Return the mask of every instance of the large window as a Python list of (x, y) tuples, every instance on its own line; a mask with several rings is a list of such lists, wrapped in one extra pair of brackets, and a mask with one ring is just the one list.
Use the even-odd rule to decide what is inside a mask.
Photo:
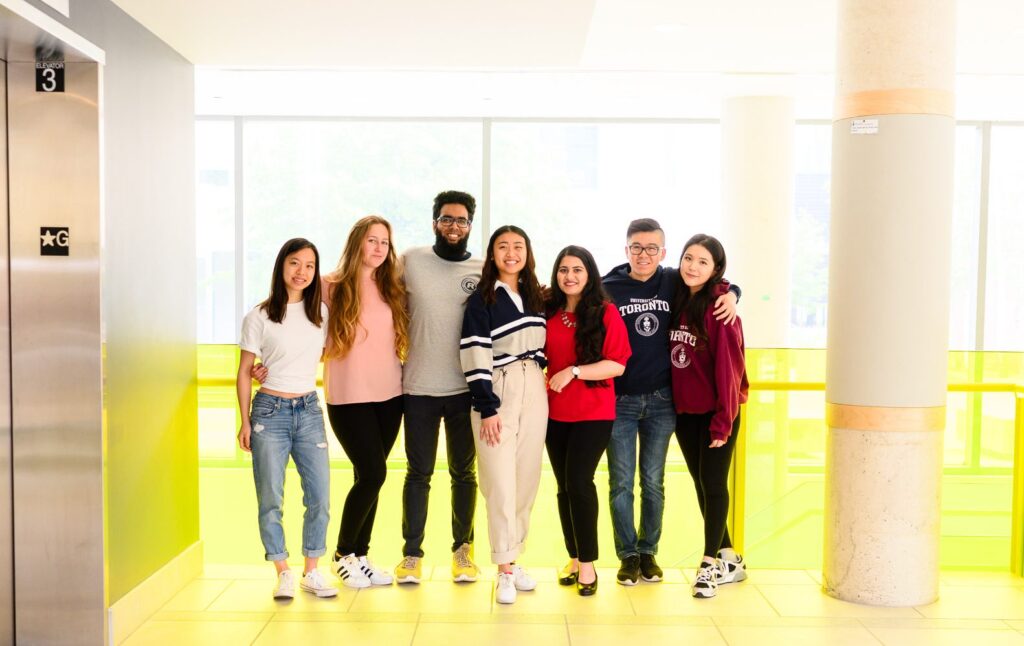
[(233, 343), (237, 341), (235, 265), (236, 242), (235, 235), (235, 153), (233, 120), (203, 120), (196, 123), (197, 221), (197, 336), (201, 343)]
[(1024, 351), (1024, 334), (1021, 330), (1021, 323), (1024, 319), (1024, 289), (1021, 284), (1024, 273), (1024, 169), (1024, 126), (993, 126), (991, 130), (991, 156), (989, 196), (985, 310), (985, 350), (1001, 350)]
[[(677, 121), (550, 121), (502, 119), (369, 120), (298, 118), (219, 118), (197, 122), (198, 268), (198, 337), (203, 343), (235, 343), (241, 314), (266, 296), (273, 260), (283, 240), (300, 235), (318, 243), (324, 272), (335, 266), (352, 222), (369, 213), (381, 214), (393, 221), (397, 249), (432, 243), (429, 215), (434, 194), (453, 187), (476, 194), (479, 206), (470, 248), (478, 256), (492, 228), (510, 222), (524, 227), (535, 243), (538, 276), (547, 283), (555, 254), (566, 244), (580, 244), (592, 250), (603, 273), (624, 262), (624, 232), (630, 219), (649, 216), (659, 220), (667, 232), (668, 264), (675, 264), (684, 240), (697, 231), (729, 238), (720, 216), (720, 132), (718, 123)], [(1024, 207), (1024, 126), (965, 124), (956, 127), (956, 157), (951, 256), (950, 349), (1024, 350), (1024, 338), (1015, 322), (1024, 319), (1024, 294), (1016, 277), (1024, 274)], [(831, 123), (799, 123), (794, 130), (794, 200), (790, 286), (789, 347), (824, 348), (827, 322), (831, 152)], [(985, 266), (984, 291), (979, 295), (979, 265)], [(987, 154), (990, 160), (988, 182), (981, 171)], [(986, 130), (991, 129), (991, 152), (986, 147)], [(730, 276), (742, 286), (744, 276)]]
[(716, 124), (672, 123), (498, 123), (492, 127), (491, 181), (492, 227), (508, 223), (520, 224), (533, 238), (541, 281), (549, 281), (553, 260), (561, 248), (569, 244), (583, 245), (593, 253), (603, 273), (625, 261), (625, 231), (630, 220), (645, 217), (655, 218), (665, 228), (668, 249), (667, 264), (677, 264), (682, 245), (689, 236), (700, 231), (720, 235), (720, 209), (719, 130)]
[[(479, 123), (451, 122), (373, 122), (318, 120), (247, 120), (244, 125), (244, 241), (245, 259), (244, 302), (247, 309), (267, 296), (273, 261), (282, 242), (297, 235), (314, 241), (320, 249), (322, 271), (330, 271), (337, 263), (352, 223), (368, 213), (387, 217), (394, 227), (394, 243), (399, 251), (416, 245), (432, 244), (431, 211), (433, 197), (443, 189), (456, 188), (480, 195), (482, 131)], [(481, 231), (477, 230), (471, 247), (478, 252)]]
[(950, 318), (949, 341), (951, 350), (969, 350), (978, 349), (976, 335), (978, 291), (979, 216), (981, 205), (981, 173), (982, 143), (981, 128), (973, 125), (963, 125), (956, 128), (955, 150), (954, 193), (950, 266)]
[(789, 346), (797, 348), (822, 348), (825, 343), (827, 316), (831, 151), (831, 125), (801, 124), (795, 130), (794, 161), (795, 186), (791, 244), (793, 251), (790, 268), (790, 317)]

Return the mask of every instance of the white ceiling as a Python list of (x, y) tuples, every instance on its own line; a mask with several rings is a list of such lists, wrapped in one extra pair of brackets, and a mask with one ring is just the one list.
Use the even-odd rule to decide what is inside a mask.
[[(196, 65), (241, 68), (392, 69), (419, 70), (615, 70), (753, 73), (830, 73), (834, 60), (836, 0), (451, 0), (134, 0), (113, 1)], [(963, 0), (959, 3), (958, 72), (968, 74), (1024, 74), (1024, 13), (1020, 0)]]

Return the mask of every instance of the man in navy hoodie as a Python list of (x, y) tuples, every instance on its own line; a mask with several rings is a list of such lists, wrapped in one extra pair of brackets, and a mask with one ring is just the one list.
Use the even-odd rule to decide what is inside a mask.
[[(610, 500), (616, 552), (621, 562), (616, 581), (623, 585), (635, 585), (639, 578), (652, 582), (663, 580), (663, 573), (655, 558), (661, 533), (664, 504), (664, 473), (668, 447), (674, 431), (676, 415), (672, 399), (671, 367), (669, 349), (670, 305), (680, 280), (678, 269), (659, 266), (666, 256), (664, 232), (656, 220), (645, 218), (632, 221), (627, 230), (627, 263), (616, 267), (602, 279), (626, 324), (632, 353), (623, 375), (615, 379), (616, 417), (607, 451), (610, 483)], [(729, 290), (716, 301), (715, 317), (730, 322), (735, 318), (740, 289), (730, 285)], [(634, 478), (636, 470), (638, 438), (641, 503), (639, 531), (634, 522)]]

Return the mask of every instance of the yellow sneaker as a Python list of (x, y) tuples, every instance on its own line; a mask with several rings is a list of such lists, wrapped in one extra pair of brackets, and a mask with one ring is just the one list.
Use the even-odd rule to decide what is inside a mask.
[(479, 569), (473, 561), (473, 548), (471, 544), (467, 543), (463, 543), (453, 554), (452, 565), (452, 574), (454, 582), (472, 582), (476, 581), (479, 574)]
[(397, 583), (413, 583), (417, 584), (420, 583), (422, 576), (421, 558), (414, 556), (405, 556), (401, 562), (395, 567), (395, 576)]

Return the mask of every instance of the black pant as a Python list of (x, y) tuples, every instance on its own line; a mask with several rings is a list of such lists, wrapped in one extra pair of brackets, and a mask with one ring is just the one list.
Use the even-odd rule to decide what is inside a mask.
[(557, 502), (564, 540), (569, 556), (584, 562), (592, 562), (598, 559), (598, 498), (593, 476), (610, 440), (613, 420), (570, 422), (562, 422), (548, 419), (546, 446), (557, 484)]
[(403, 489), (403, 514), (402, 527), (404, 542), (403, 555), (422, 557), (431, 476), (434, 472), (439, 434), (440, 420), (444, 418), (451, 489), (453, 551), (464, 543), (472, 543), (474, 534), (473, 525), (477, 493), (477, 486), (475, 466), (476, 453), (470, 419), (471, 395), (467, 392), (442, 397), (405, 395), (405, 443), (408, 466)]
[(361, 557), (367, 554), (376, 512), (379, 494), (387, 474), (387, 458), (397, 438), (403, 412), (403, 395), (385, 401), (336, 405), (328, 404), (328, 415), (333, 430), (353, 466), (354, 482), (345, 500), (338, 537), (337, 550), (340, 555), (354, 554)]
[(715, 557), (720, 549), (732, 546), (727, 527), (729, 505), (728, 476), (739, 427), (739, 414), (733, 422), (731, 435), (723, 446), (713, 449), (709, 447), (711, 442), (710, 425), (713, 413), (685, 414), (677, 415), (676, 436), (695, 486), (699, 507), (704, 520), (704, 531), (705, 537), (704, 556)]

